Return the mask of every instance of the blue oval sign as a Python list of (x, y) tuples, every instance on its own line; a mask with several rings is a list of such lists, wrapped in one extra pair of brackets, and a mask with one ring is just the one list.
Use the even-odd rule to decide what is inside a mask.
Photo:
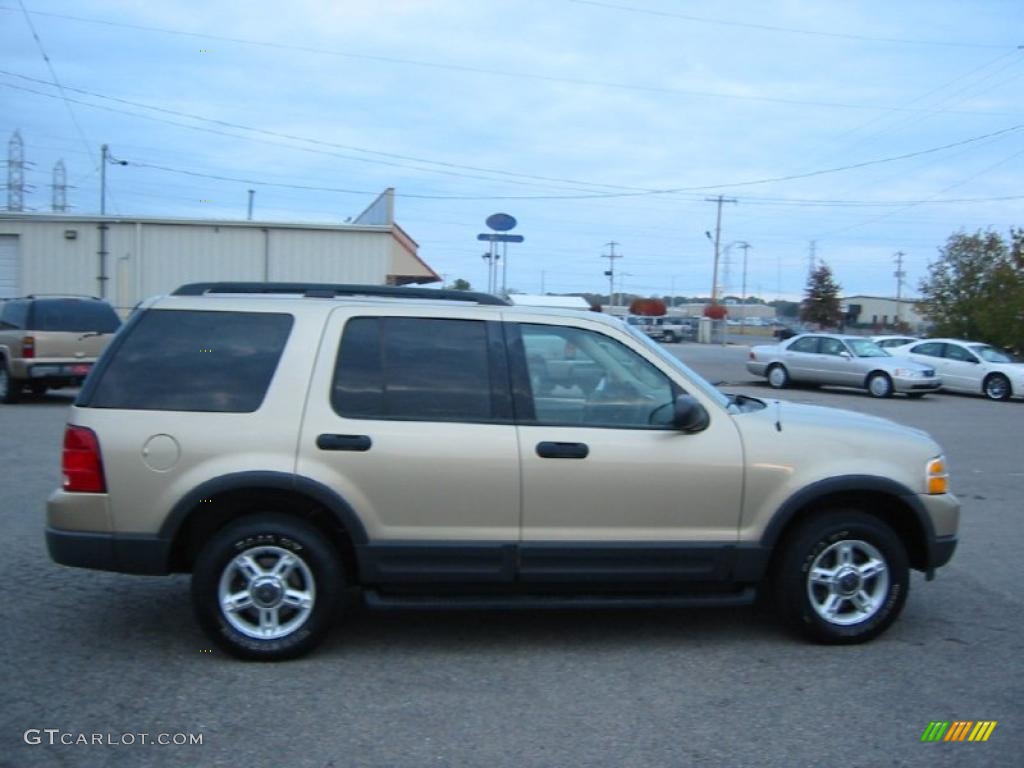
[(516, 219), (510, 215), (503, 213), (494, 213), (486, 219), (487, 226), (496, 231), (508, 231), (514, 228), (517, 223)]

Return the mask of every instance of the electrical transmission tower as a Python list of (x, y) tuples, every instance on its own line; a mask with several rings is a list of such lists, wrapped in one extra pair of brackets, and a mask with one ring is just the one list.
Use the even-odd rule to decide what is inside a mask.
[(52, 211), (64, 213), (68, 210), (66, 193), (67, 187), (65, 166), (61, 158), (54, 166), (53, 170), (52, 193)]
[(16, 129), (9, 142), (7, 190), (8, 196), (7, 211), (20, 212), (24, 210), (24, 193), (25, 189), (24, 176), (25, 165), (23, 144), (20, 134)]
[(906, 273), (903, 268), (903, 262), (904, 252), (899, 251), (895, 254), (896, 266), (896, 270), (894, 276), (897, 282), (896, 287), (896, 309), (894, 325), (898, 326), (900, 322), (900, 317), (902, 310), (902, 286)]

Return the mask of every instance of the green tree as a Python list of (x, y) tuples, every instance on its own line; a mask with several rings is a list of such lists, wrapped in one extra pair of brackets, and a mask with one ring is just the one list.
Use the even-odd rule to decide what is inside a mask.
[(831, 270), (827, 264), (823, 264), (811, 272), (806, 285), (805, 296), (800, 308), (800, 319), (804, 322), (815, 323), (824, 328), (838, 326), (842, 319), (842, 313), (840, 307), (839, 295), (841, 288), (834, 278)]
[(455, 290), (463, 291), (467, 291), (471, 290), (471, 285), (466, 279), (458, 278), (451, 283), (447, 288)]
[(1020, 350), (1024, 343), (1024, 230), (1011, 229), (1008, 241), (992, 230), (970, 234), (960, 232), (950, 236), (945, 246), (939, 249), (939, 259), (929, 265), (929, 276), (920, 282), (922, 313), (935, 324), (934, 334), (986, 341), (995, 345)]

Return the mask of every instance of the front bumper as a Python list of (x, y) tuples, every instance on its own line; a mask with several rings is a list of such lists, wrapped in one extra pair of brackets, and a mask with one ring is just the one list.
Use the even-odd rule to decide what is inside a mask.
[(937, 377), (924, 379), (920, 378), (894, 377), (892, 379), (895, 392), (901, 393), (916, 392), (934, 392), (939, 390), (942, 384), (941, 379)]

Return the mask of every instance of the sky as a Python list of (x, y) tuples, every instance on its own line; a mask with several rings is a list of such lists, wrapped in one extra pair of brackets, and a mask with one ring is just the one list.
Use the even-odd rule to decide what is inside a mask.
[(722, 195), (720, 293), (761, 296), (793, 299), (802, 295), (812, 258), (829, 265), (845, 294), (896, 295), (896, 253), (903, 252), (903, 296), (913, 296), (950, 234), (1024, 226), (1024, 4), (1018, 0), (704, 1), (673, 0), (290, 0), (286, 3), (0, 0), (0, 139), (20, 132), (27, 162), (25, 208), (50, 212), (54, 164), (64, 161), (71, 213), (98, 214), (100, 145), (128, 164), (107, 167), (107, 213), (129, 216), (245, 219), (249, 189), (255, 189), (254, 220), (339, 223), (357, 215), (386, 187), (396, 189), (396, 221), (420, 245), (420, 256), (449, 282), (461, 277), (486, 290), (485, 219), (497, 211), (512, 215), (525, 242), (509, 247), (508, 288), (528, 292), (608, 292), (609, 242), (616, 242), (616, 290), (643, 295), (710, 295), (718, 195)]

